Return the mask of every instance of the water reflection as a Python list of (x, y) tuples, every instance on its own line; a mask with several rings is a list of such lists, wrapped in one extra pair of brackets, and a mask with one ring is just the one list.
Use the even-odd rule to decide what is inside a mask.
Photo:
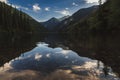
[[(69, 80), (81, 79), (85, 80), (86, 79), (82, 76), (79, 75), (83, 75), (90, 80), (97, 80), (101, 79), (102, 80), (106, 79), (105, 76), (105, 73), (108, 80), (115, 80), (116, 77), (115, 76), (112, 72), (112, 70), (120, 74), (120, 67), (119, 63), (120, 59), (120, 53), (119, 55), (120, 49), (120, 40), (119, 36), (91, 36), (92, 35), (84, 36), (77, 35), (61, 34), (62, 35), (54, 34), (50, 34), (46, 36), (42, 35), (16, 35), (4, 34), (0, 34), (0, 66), (2, 66), (0, 69), (0, 80), (10, 80), (8, 79), (15, 80), (20, 80), (18, 79), (25, 80), (31, 80), (29, 79), (36, 80), (40, 80), (38, 79), (47, 80), (60, 80), (58, 79), (64, 80), (65, 78)], [(84, 57), (79, 57), (81, 56), (86, 56)], [(90, 57), (88, 58), (84, 58), (86, 57)], [(95, 60), (91, 60), (93, 59), (97, 59)], [(89, 58), (93, 58), (91, 59), (89, 59)], [(116, 79), (116, 80), (120, 80), (118, 79)], [(37, 47), (36, 45), (37, 42)], [(100, 62), (102, 61), (103, 63)]]
[(1, 33), (0, 36), (0, 65), (1, 67), (4, 63), (8, 62), (16, 57), (20, 56), (21, 53), (28, 51), (34, 48), (36, 45), (35, 45), (37, 41), (41, 41), (44, 37), (43, 35), (42, 37), (40, 36), (36, 38), (36, 36), (32, 35), (25, 34), (17, 35), (18, 34), (14, 35), (13, 35), (5, 33)]
[(61, 48), (60, 47), (56, 48), (52, 48), (48, 47), (48, 44), (40, 43), (36, 46), (38, 47), (36, 47), (32, 50), (23, 54), (21, 54), (21, 56), (12, 61), (11, 64), (12, 67), (17, 70), (23, 70), (28, 69), (33, 70), (37, 70), (45, 72), (49, 72), (50, 70), (50, 72), (60, 67), (67, 66), (78, 65), (82, 65), (87, 61), (92, 61), (92, 60), (87, 58), (79, 57), (77, 53), (76, 53), (71, 50), (64, 50)]
[(119, 74), (120, 76), (120, 64), (118, 64), (120, 60), (120, 39), (119, 34), (117, 35), (103, 35), (105, 36), (101, 35), (91, 36), (92, 35), (84, 36), (72, 36), (72, 34), (70, 38), (70, 35), (67, 41), (70, 41), (65, 45), (69, 46), (69, 48), (77, 52), (77, 54), (78, 52), (80, 56), (84, 56), (99, 60), (103, 62), (105, 62), (103, 63), (107, 66), (111, 66), (113, 70)]
[[(56, 46), (58, 46), (62, 44), (64, 45), (60, 46), (61, 47), (63, 46), (65, 49), (66, 47), (75, 51), (81, 56), (89, 57), (90, 58), (99, 60), (103, 62), (104, 62), (105, 65), (110, 66), (111, 66), (114, 71), (119, 75), (120, 75), (120, 64), (118, 64), (120, 60), (120, 39), (119, 34), (117, 35), (76, 35), (70, 34), (72, 35), (68, 34), (60, 34), (62, 35), (58, 37), (61, 38), (61, 39), (55, 42)], [(64, 40), (61, 40), (62, 38)]]
[(21, 54), (21, 56), (16, 58), (12, 60), (8, 63), (4, 64), (4, 66), (0, 68), (0, 80), (19, 80), (40, 80), (38, 79), (47, 80), (83, 80), (102, 80), (106, 79), (111, 80), (118, 80), (118, 79), (115, 74), (111, 71), (109, 73), (106, 78), (103, 71), (103, 69), (104, 67), (102, 62), (99, 62), (99, 69), (97, 66), (97, 60), (93, 60), (89, 58), (84, 57), (80, 57), (77, 53), (71, 50), (65, 50), (60, 47), (54, 48), (49, 47), (49, 45), (45, 43), (38, 43), (36, 47), (32, 50), (25, 53)]

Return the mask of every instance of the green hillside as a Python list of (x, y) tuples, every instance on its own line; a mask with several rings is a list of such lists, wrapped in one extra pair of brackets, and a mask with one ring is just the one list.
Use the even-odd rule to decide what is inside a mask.
[(76, 23), (69, 25), (65, 30), (64, 28), (64, 32), (75, 33), (75, 34), (79, 33), (77, 34), (83, 33), (81, 34), (88, 33), (92, 33), (96, 34), (97, 33), (101, 34), (102, 33), (106, 34), (111, 33), (119, 33), (120, 31), (120, 0), (107, 0), (103, 5), (99, 5), (98, 10), (92, 14), (88, 17), (87, 17), (82, 20), (75, 21), (77, 22)]
[(15, 8), (11, 7), (12, 5), (11, 3), (11, 6), (8, 5), (2, 2), (0, 2), (0, 32), (16, 33), (34, 33), (43, 32), (47, 30), (42, 26), (41, 25), (40, 23), (36, 21), (31, 17), (25, 13), (20, 10), (18, 10)]

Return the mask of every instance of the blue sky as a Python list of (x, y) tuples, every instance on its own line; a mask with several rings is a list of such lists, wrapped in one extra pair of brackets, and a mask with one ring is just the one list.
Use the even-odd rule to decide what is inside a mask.
[(3, 1), (7, 3), (8, 4), (12, 3), (14, 8), (16, 6), (17, 9), (22, 9), (22, 11), (26, 12), (28, 14), (38, 21), (40, 22), (43, 21), (47, 20), (53, 17), (59, 18), (67, 15), (71, 15), (75, 12), (81, 8), (88, 7), (94, 5), (96, 5), (98, 1), (99, 0), (0, 0), (1, 1)]

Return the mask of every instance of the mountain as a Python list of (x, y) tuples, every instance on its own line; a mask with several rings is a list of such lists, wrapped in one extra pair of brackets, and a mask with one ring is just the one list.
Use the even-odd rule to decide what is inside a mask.
[(46, 28), (51, 31), (53, 30), (55, 26), (56, 26), (61, 22), (56, 18), (54, 17), (45, 22), (41, 22), (42, 25)]
[(64, 16), (60, 18), (59, 17), (59, 21), (62, 21), (70, 17), (69, 15), (65, 16)]
[[(79, 11), (73, 15), (74, 17), (70, 18), (69, 18), (61, 23), (63, 24), (59, 26), (61, 27), (57, 30), (60, 30), (60, 32), (64, 32), (71, 33), (76, 35), (93, 34), (101, 34), (99, 35), (104, 34), (104, 35), (107, 34), (119, 34), (120, 32), (120, 8), (118, 7), (120, 7), (119, 3), (120, 5), (120, 0), (106, 0), (106, 2), (105, 3), (98, 6), (97, 8), (93, 6), (93, 7), (88, 8), (87, 7), (88, 11), (86, 14), (83, 12), (87, 10), (85, 9), (82, 10), (84, 11), (80, 13), (80, 11)], [(86, 18), (85, 16), (83, 17), (82, 15), (86, 15)], [(71, 18), (74, 21), (70, 21)], [(90, 11), (91, 10), (93, 11)], [(75, 17), (76, 16), (76, 19)]]
[(91, 14), (97, 10), (98, 6), (91, 6), (93, 7), (85, 8), (79, 10), (71, 16), (60, 22), (58, 27), (55, 29), (58, 31), (64, 30), (65, 29), (72, 25), (76, 24), (77, 22), (82, 20), (86, 18)]
[(30, 18), (30, 26), (32, 27), (33, 31), (33, 33), (41, 33), (48, 32), (48, 29), (46, 28), (40, 23), (34, 19), (29, 16)]
[(18, 9), (12, 7), (12, 3), (11, 5), (8, 5), (2, 2), (0, 2), (0, 32), (15, 33), (34, 33), (46, 31), (46, 29), (38, 22), (28, 15), (20, 10), (16, 10)]
[(56, 18), (54, 17), (48, 20), (49, 21), (41, 22), (42, 25), (50, 31), (51, 31), (55, 32), (53, 31), (57, 28), (58, 24), (62, 23), (60, 22), (68, 18), (70, 16), (68, 15), (66, 16), (64, 16), (60, 18)]

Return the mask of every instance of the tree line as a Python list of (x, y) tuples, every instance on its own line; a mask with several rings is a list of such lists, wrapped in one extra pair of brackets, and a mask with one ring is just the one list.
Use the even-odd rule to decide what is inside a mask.
[(12, 3), (10, 6), (4, 3), (5, 2), (0, 2), (0, 32), (31, 32), (32, 30), (31, 26), (30, 25), (30, 18), (27, 16), (29, 15), (27, 15), (20, 10), (16, 10), (18, 9), (12, 7)]
[(72, 33), (70, 32), (74, 33), (74, 32), (82, 34), (80, 33), (86, 33), (84, 34), (89, 33), (96, 33), (94, 34), (98, 33), (102, 34), (101, 33), (105, 34), (114, 33), (119, 33), (120, 31), (120, 0), (105, 0), (107, 1), (103, 4), (102, 5), (102, 0), (99, 0), (99, 5), (97, 11), (96, 11), (90, 15), (86, 18), (80, 21), (76, 22), (77, 23), (70, 25), (72, 26), (68, 26), (70, 27), (64, 31), (66, 31)]

